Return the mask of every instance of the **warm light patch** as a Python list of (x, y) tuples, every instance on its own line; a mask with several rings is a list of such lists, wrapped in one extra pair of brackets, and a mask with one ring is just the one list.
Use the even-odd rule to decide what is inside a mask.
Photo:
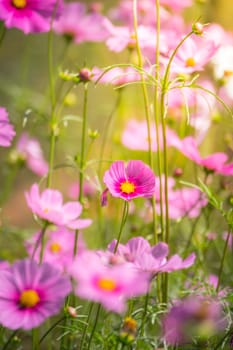
[(195, 60), (193, 59), (195, 58), (189, 57), (191, 58), (187, 58), (185, 63), (186, 65), (186, 67), (194, 67), (196, 64)]
[(17, 8), (21, 9), (26, 7), (27, 3), (27, 0), (12, 0), (12, 5)]
[(135, 187), (134, 183), (133, 183), (129, 181), (126, 181), (122, 183), (121, 182), (120, 189), (123, 193), (130, 194), (135, 192)]
[(46, 215), (49, 211), (49, 209), (48, 208), (44, 208), (43, 211)]
[(30, 289), (22, 292), (19, 299), (20, 305), (27, 308), (31, 308), (35, 306), (39, 303), (40, 299), (40, 298), (38, 294), (35, 290)]
[(113, 279), (107, 278), (100, 278), (97, 282), (98, 287), (103, 290), (107, 292), (111, 292), (115, 290), (116, 288), (116, 283)]
[(62, 248), (60, 244), (56, 242), (53, 242), (50, 246), (50, 251), (53, 253), (58, 253), (60, 252)]

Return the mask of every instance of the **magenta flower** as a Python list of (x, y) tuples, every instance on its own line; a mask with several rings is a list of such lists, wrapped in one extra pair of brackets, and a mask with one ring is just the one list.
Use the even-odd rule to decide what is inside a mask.
[(9, 147), (11, 144), (13, 137), (14, 139), (15, 133), (13, 126), (10, 123), (9, 121), (8, 114), (5, 108), (1, 107), (0, 108), (0, 146), (7, 147)]
[(88, 219), (77, 219), (81, 215), (82, 209), (82, 205), (78, 202), (68, 202), (64, 205), (62, 195), (59, 191), (51, 189), (45, 189), (40, 196), (38, 184), (34, 184), (31, 188), (30, 192), (26, 192), (25, 196), (26, 196), (27, 203), (33, 213), (37, 215), (41, 219), (53, 224), (60, 226), (65, 226), (71, 229), (82, 229), (87, 227), (91, 224), (92, 220)]
[(49, 31), (50, 27), (50, 20), (56, 9), (57, 16), (61, 9), (61, 1), (53, 0), (14, 0), (0, 0), (0, 19), (4, 21), (7, 28), (17, 28), (22, 31), (26, 34), (31, 33), (41, 32), (45, 32)]
[(36, 174), (40, 176), (43, 176), (47, 174), (48, 170), (48, 165), (43, 156), (43, 154), (39, 143), (36, 139), (32, 138), (31, 139), (27, 133), (23, 133), (18, 141), (16, 146), (17, 150), (22, 158), (25, 160), (28, 167), (31, 170)]
[(128, 201), (135, 198), (140, 197), (146, 197), (148, 198), (153, 196), (155, 189), (155, 176), (150, 167), (139, 160), (130, 160), (126, 166), (123, 161), (115, 161), (111, 166), (109, 170), (105, 172), (103, 181), (112, 195), (112, 196), (121, 198)]
[(46, 263), (39, 265), (34, 261), (30, 259), (25, 259), (15, 263), (7, 270), (0, 271), (0, 323), (4, 326), (11, 329), (22, 329), (29, 330), (38, 326), (47, 318), (58, 313), (64, 301), (64, 298), (68, 295), (71, 290), (71, 286), (68, 278), (61, 276), (60, 272), (51, 265)]
[(71, 269), (71, 273), (73, 277), (77, 282), (77, 285), (75, 289), (75, 293), (82, 298), (101, 303), (106, 309), (119, 313), (122, 313), (126, 307), (126, 300), (133, 297), (147, 293), (149, 287), (148, 274), (144, 273), (139, 273), (133, 268), (127, 264), (111, 265), (106, 264), (101, 256), (97, 255), (96, 252), (86, 251), (77, 257)]

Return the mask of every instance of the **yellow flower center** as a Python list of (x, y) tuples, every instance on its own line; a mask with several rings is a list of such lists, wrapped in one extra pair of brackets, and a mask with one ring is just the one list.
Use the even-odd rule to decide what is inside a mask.
[(40, 299), (39, 295), (38, 294), (35, 290), (31, 289), (30, 289), (22, 292), (20, 296), (19, 301), (21, 305), (22, 306), (27, 308), (31, 308), (35, 306), (39, 303)]
[(120, 189), (123, 193), (129, 194), (135, 192), (135, 187), (134, 183), (128, 181), (126, 181), (122, 183), (121, 182)]
[(12, 5), (17, 8), (21, 9), (26, 7), (27, 3), (27, 0), (12, 0)]
[(187, 58), (185, 63), (186, 65), (186, 67), (194, 67), (196, 64), (195, 60), (193, 59), (195, 58), (189, 57), (191, 58)]
[(98, 287), (103, 290), (109, 292), (111, 292), (115, 290), (116, 288), (116, 282), (112, 279), (104, 278), (100, 278), (97, 283)]
[(53, 253), (59, 253), (61, 250), (62, 249), (60, 244), (55, 242), (51, 244), (50, 247), (50, 251)]

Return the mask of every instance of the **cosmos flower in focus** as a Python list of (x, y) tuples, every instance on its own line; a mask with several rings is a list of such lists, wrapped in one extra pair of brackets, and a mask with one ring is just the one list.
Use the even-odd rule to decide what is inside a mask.
[(33, 184), (29, 192), (25, 194), (28, 205), (34, 214), (35, 214), (40, 218), (50, 223), (54, 224), (58, 226), (64, 226), (71, 229), (83, 229), (87, 227), (91, 224), (92, 220), (88, 219), (78, 219), (82, 212), (82, 205), (78, 202), (68, 202), (64, 205), (62, 195), (59, 191), (52, 189), (45, 189), (40, 195), (38, 184)]
[(148, 165), (139, 160), (131, 160), (125, 165), (124, 161), (119, 160), (112, 163), (110, 169), (105, 172), (103, 180), (109, 191), (113, 197), (118, 197), (128, 201), (135, 198), (140, 197), (144, 197), (148, 198), (152, 197), (155, 191), (155, 176), (153, 172)]

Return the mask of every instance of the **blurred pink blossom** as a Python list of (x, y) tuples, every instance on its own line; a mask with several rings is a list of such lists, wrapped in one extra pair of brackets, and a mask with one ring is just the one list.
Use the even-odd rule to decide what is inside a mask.
[(27, 133), (23, 133), (20, 137), (17, 143), (16, 147), (22, 158), (25, 159), (27, 165), (29, 169), (33, 171), (36, 175), (42, 176), (46, 175), (48, 171), (48, 165), (43, 156), (42, 150), (40, 145), (38, 141), (34, 138), (30, 138), (28, 134)]
[(10, 123), (6, 109), (2, 107), (0, 107), (0, 146), (5, 147), (9, 147), (11, 144), (12, 140), (14, 137), (16, 133), (15, 134), (14, 127)]
[(87, 227), (92, 223), (92, 219), (78, 219), (82, 212), (82, 205), (78, 202), (68, 202), (63, 205), (63, 200), (62, 195), (59, 191), (52, 189), (45, 189), (40, 195), (38, 184), (33, 184), (29, 192), (25, 193), (27, 203), (33, 213), (37, 215), (41, 219), (54, 224), (58, 226), (64, 226), (71, 229), (83, 229)]

